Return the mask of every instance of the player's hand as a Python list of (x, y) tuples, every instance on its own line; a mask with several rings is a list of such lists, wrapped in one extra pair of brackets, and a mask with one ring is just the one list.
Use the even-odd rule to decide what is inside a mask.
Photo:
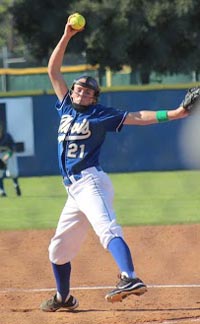
[(189, 113), (182, 105), (176, 109), (176, 114), (178, 118), (183, 118), (188, 116), (189, 114)]
[(72, 28), (68, 17), (68, 20), (65, 26), (65, 29), (64, 34), (68, 34), (66, 35), (71, 38), (72, 37), (79, 32), (83, 31), (85, 29), (83, 28), (79, 30), (76, 30)]

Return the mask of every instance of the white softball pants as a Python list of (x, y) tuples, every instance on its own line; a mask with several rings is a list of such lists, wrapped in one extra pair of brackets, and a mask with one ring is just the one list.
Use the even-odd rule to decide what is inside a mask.
[(123, 237), (121, 226), (116, 223), (116, 219), (113, 207), (113, 201), (114, 193), (112, 184), (107, 174), (102, 171), (98, 171), (95, 167), (91, 167), (82, 171), (82, 178), (66, 188), (68, 194), (68, 198), (61, 214), (54, 237), (51, 240), (49, 247), (49, 257), (50, 261), (56, 264), (63, 264), (72, 260), (78, 253), (87, 233), (89, 226), (91, 225), (98, 236), (102, 245), (106, 249), (110, 240), (116, 237)]

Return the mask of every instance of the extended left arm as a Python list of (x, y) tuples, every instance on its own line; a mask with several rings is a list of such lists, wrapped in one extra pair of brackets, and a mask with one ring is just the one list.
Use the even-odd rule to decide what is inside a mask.
[(167, 110), (153, 111), (145, 110), (134, 112), (129, 112), (124, 121), (124, 124), (129, 125), (146, 125), (173, 120), (179, 119), (183, 118), (187, 116), (198, 108), (200, 107), (200, 88), (198, 85), (197, 87), (191, 88), (188, 90), (180, 106), (176, 109), (171, 110)]
[(125, 126), (126, 125), (142, 125), (140, 126), (154, 124), (167, 121), (179, 119), (186, 117), (189, 113), (181, 106), (176, 109), (170, 110), (163, 110), (157, 111), (143, 110), (135, 112), (129, 112), (124, 121)]

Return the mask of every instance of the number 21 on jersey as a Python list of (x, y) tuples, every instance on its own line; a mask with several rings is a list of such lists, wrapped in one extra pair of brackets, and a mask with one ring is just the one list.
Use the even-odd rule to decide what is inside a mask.
[(78, 145), (75, 143), (71, 143), (70, 145), (69, 143), (67, 157), (72, 158), (83, 158), (84, 156), (85, 148), (85, 144)]

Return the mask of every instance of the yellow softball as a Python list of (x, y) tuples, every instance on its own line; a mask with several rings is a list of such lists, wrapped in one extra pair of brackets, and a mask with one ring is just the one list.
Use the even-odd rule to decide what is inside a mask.
[(71, 15), (70, 14), (69, 21), (73, 29), (78, 30), (82, 29), (85, 26), (86, 22), (85, 18), (80, 14), (79, 13), (75, 13)]

